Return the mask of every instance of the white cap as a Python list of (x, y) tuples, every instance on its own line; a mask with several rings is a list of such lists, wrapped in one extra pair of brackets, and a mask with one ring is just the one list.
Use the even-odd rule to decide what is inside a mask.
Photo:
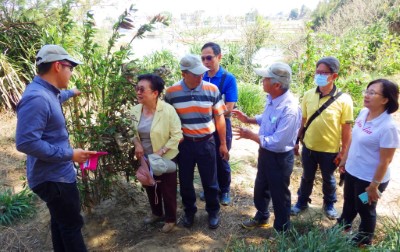
[(78, 65), (83, 63), (73, 58), (67, 53), (65, 49), (61, 47), (62, 46), (47, 44), (49, 45), (44, 45), (39, 51), (36, 56), (36, 65), (39, 65), (43, 63), (55, 62), (56, 61), (66, 60), (74, 64), (74, 66)]
[(257, 75), (267, 78), (273, 78), (280, 82), (282, 84), (284, 84), (289, 85), (291, 81), (291, 76), (292, 72), (290, 66), (285, 63), (279, 62), (277, 62), (272, 64), (267, 68), (260, 68), (254, 69)]
[(199, 75), (203, 74), (210, 69), (204, 66), (199, 56), (198, 55), (188, 54), (181, 59), (180, 64), (180, 69), (189, 71), (194, 74)]

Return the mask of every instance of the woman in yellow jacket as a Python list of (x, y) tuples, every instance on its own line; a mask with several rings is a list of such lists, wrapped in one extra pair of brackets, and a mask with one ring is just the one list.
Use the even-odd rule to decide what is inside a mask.
[[(133, 121), (133, 127), (135, 131), (134, 144), (136, 158), (140, 160), (144, 155), (157, 154), (162, 157), (170, 160), (176, 157), (178, 153), (178, 144), (182, 137), (181, 124), (180, 120), (174, 108), (160, 99), (160, 96), (164, 89), (164, 82), (161, 77), (153, 74), (145, 74), (138, 77), (138, 83), (136, 87), (137, 97), (139, 104), (135, 106), (131, 109), (131, 114)], [(166, 224), (162, 227), (162, 232), (170, 232), (174, 227), (176, 223), (176, 213), (177, 203), (176, 201), (177, 171), (170, 173), (165, 173), (159, 176), (154, 176), (155, 180), (161, 182), (155, 187), (145, 187), (150, 203), (152, 214), (148, 216), (144, 219), (145, 224), (154, 223), (164, 219)]]

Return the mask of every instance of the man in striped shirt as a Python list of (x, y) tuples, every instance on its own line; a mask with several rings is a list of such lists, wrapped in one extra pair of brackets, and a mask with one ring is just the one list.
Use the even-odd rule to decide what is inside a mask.
[(174, 106), (181, 120), (184, 139), (179, 146), (179, 152), (178, 161), (179, 169), (180, 191), (184, 207), (185, 215), (183, 221), (184, 227), (190, 227), (193, 225), (195, 213), (197, 212), (196, 201), (196, 196), (193, 184), (194, 172), (195, 165), (197, 165), (205, 195), (206, 207), (209, 216), (208, 223), (210, 229), (216, 229), (219, 225), (219, 208), (217, 175), (216, 164), (215, 141), (212, 133), (217, 129), (220, 139), (219, 153), (224, 160), (229, 160), (229, 154), (226, 143), (226, 128), (224, 115), (226, 108), (219, 91), (216, 86), (208, 82), (202, 80), (203, 74), (210, 69), (203, 66), (199, 56), (188, 54), (181, 59), (180, 66), (183, 79), (166, 90), (165, 101)]

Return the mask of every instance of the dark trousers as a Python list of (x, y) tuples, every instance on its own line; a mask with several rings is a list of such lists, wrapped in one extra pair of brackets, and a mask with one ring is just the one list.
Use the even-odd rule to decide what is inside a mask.
[(330, 204), (334, 204), (337, 200), (336, 191), (336, 182), (334, 172), (336, 170), (336, 166), (333, 162), (338, 153), (332, 153), (312, 151), (303, 145), (302, 152), (303, 175), (302, 175), (300, 187), (297, 193), (298, 195), (298, 202), (302, 205), (306, 205), (310, 200), (309, 198), (312, 192), (315, 177), (318, 166), (320, 168), (323, 180), (323, 195), (324, 203)]
[[(214, 135), (216, 146), (216, 151), (217, 173), (217, 177), (219, 189), (221, 193), (229, 193), (230, 191), (231, 177), (231, 169), (228, 161), (223, 159), (222, 158), (219, 152), (220, 142), (219, 136), (217, 130), (216, 132), (215, 130)], [(230, 118), (225, 118), (226, 126), (226, 142), (228, 150), (228, 152), (231, 148), (232, 140), (232, 131), (231, 122)]]
[[(365, 192), (365, 188), (369, 186), (370, 182), (359, 179), (353, 176), (346, 172), (345, 178), (344, 191), (344, 196), (343, 211), (341, 216), (338, 220), (338, 223), (346, 226), (347, 227), (351, 227), (353, 221), (357, 214), (360, 214), (361, 222), (359, 227), (359, 231), (357, 239), (362, 243), (368, 244), (371, 243), (374, 233), (376, 225), (376, 210), (377, 202), (372, 202), (370, 206), (368, 203), (364, 205), (358, 197), (358, 195)], [(382, 192), (385, 190), (389, 182), (379, 184), (378, 190)]]
[(32, 191), (39, 196), (42, 200), (46, 202), (51, 216), (51, 230), (53, 247), (55, 252), (64, 251), (87, 251), (82, 235), (81, 230), (83, 226), (83, 219), (80, 213), (80, 205), (79, 192), (76, 183), (45, 182), (33, 187)]
[(179, 153), (178, 158), (179, 170), (180, 192), (184, 209), (186, 215), (192, 216), (197, 212), (195, 191), (193, 183), (194, 177), (194, 170), (196, 163), (197, 165), (204, 191), (206, 206), (206, 210), (210, 216), (215, 216), (218, 214), (220, 207), (218, 197), (218, 190), (216, 166), (215, 147), (215, 142), (213, 137), (203, 141), (195, 142), (184, 139), (179, 145)]
[(290, 181), (290, 177), (293, 170), (294, 160), (294, 155), (293, 150), (285, 153), (280, 153), (272, 152), (262, 148), (259, 149), (258, 166), (257, 165), (258, 170), (255, 182), (254, 193), (254, 203), (257, 211), (255, 219), (260, 220), (265, 220), (269, 218), (270, 214), (268, 208), (271, 198), (272, 198), (274, 213), (275, 217), (274, 224), (274, 229), (278, 231), (286, 231), (290, 226), (290, 218), (291, 194), (289, 189)]
[(176, 215), (177, 203), (176, 199), (177, 177), (177, 173), (176, 171), (172, 173), (165, 173), (160, 176), (154, 176), (155, 181), (159, 181), (156, 186), (147, 186), (145, 187), (148, 197), (151, 208), (153, 214), (157, 216), (163, 216), (163, 209), (164, 207), (165, 218), (165, 222), (169, 223), (173, 222), (174, 224), (176, 221)]

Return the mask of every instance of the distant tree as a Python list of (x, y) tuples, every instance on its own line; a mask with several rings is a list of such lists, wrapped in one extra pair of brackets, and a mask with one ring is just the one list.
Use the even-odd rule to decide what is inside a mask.
[(256, 20), (259, 15), (257, 10), (252, 10), (252, 11), (245, 14), (245, 21), (248, 22), (256, 22)]
[(311, 15), (313, 24), (312, 29), (315, 30), (327, 21), (333, 13), (336, 13), (339, 8), (348, 2), (348, 0), (321, 0), (318, 4), (316, 8)]
[(293, 8), (295, 9), (292, 9), (289, 15), (288, 20), (294, 20), (298, 19), (299, 15), (299, 12), (298, 8)]
[(311, 13), (311, 11), (307, 6), (303, 5), (302, 4), (298, 18), (299, 19), (301, 19), (309, 17)]

